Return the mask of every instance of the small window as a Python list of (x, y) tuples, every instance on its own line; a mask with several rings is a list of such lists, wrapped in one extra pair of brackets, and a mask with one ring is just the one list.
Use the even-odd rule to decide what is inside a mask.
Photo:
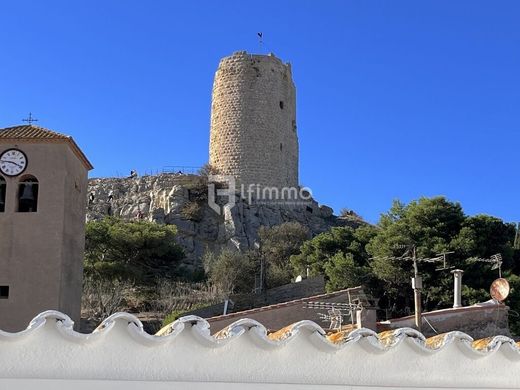
[(5, 180), (1, 175), (0, 178), (0, 212), (4, 212), (5, 211), (5, 207), (6, 195), (7, 184)]
[(8, 299), (9, 295), (9, 286), (0, 286), (0, 299)]
[(280, 109), (282, 109), (283, 111), (284, 107), (284, 102), (282, 101), (279, 102)]
[(37, 212), (38, 204), (38, 180), (31, 176), (27, 176), (20, 181), (18, 191), (18, 212)]
[(284, 144), (280, 143), (280, 151), (283, 151), (283, 145)]

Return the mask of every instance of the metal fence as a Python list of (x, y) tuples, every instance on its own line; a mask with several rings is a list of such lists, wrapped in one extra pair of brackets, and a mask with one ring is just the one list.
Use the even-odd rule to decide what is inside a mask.
[(201, 167), (199, 166), (164, 166), (162, 170), (162, 173), (173, 173), (192, 174), (196, 174), (200, 171)]

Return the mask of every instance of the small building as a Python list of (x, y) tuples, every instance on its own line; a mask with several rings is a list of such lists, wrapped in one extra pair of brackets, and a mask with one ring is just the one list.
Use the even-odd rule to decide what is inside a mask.
[[(308, 320), (318, 323), (324, 328), (331, 330), (337, 326), (341, 327), (341, 321), (346, 325), (355, 325), (354, 328), (361, 327), (376, 330), (376, 304), (366, 295), (361, 286), (293, 300), (233, 313), (206, 318), (211, 327), (212, 332), (217, 332), (241, 319), (246, 318), (260, 322), (270, 331), (281, 329), (292, 323)], [(354, 309), (350, 310), (345, 306), (350, 303), (359, 306), (358, 310)], [(335, 315), (330, 312), (336, 307), (345, 309)], [(334, 318), (338, 315), (345, 314), (344, 318)]]
[[(468, 306), (441, 309), (422, 313), (422, 333), (427, 337), (433, 336), (452, 331), (461, 331), (469, 335), (474, 338), (482, 338), (491, 337), (499, 335), (506, 336), (511, 336), (508, 320), (509, 312), (509, 306), (495, 300), (488, 301)], [(403, 328), (415, 328), (415, 317), (411, 315), (404, 317), (391, 319), (379, 322), (377, 329), (379, 332), (389, 330), (393, 330)]]
[(33, 125), (23, 125), (0, 129), (0, 330), (17, 331), (24, 329), (29, 321), (40, 312), (51, 309), (59, 310), (67, 314), (79, 325), (81, 303), (87, 181), (88, 171), (94, 168), (71, 137)]

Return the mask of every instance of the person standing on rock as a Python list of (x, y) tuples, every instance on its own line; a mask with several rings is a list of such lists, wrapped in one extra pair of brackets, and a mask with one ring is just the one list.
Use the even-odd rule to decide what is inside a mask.
[(108, 194), (108, 201), (111, 202), (113, 201), (113, 190), (110, 190)]

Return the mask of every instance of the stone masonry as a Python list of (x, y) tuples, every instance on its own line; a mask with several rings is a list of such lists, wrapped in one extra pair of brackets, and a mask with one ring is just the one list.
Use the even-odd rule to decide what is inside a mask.
[(298, 187), (298, 143), (296, 122), (295, 87), (293, 83), (290, 64), (285, 64), (273, 55), (251, 55), (242, 50), (228, 57), (222, 58), (214, 79), (212, 100), (209, 162), (220, 174), (234, 176), (239, 184), (246, 186), (253, 184), (263, 187)]

